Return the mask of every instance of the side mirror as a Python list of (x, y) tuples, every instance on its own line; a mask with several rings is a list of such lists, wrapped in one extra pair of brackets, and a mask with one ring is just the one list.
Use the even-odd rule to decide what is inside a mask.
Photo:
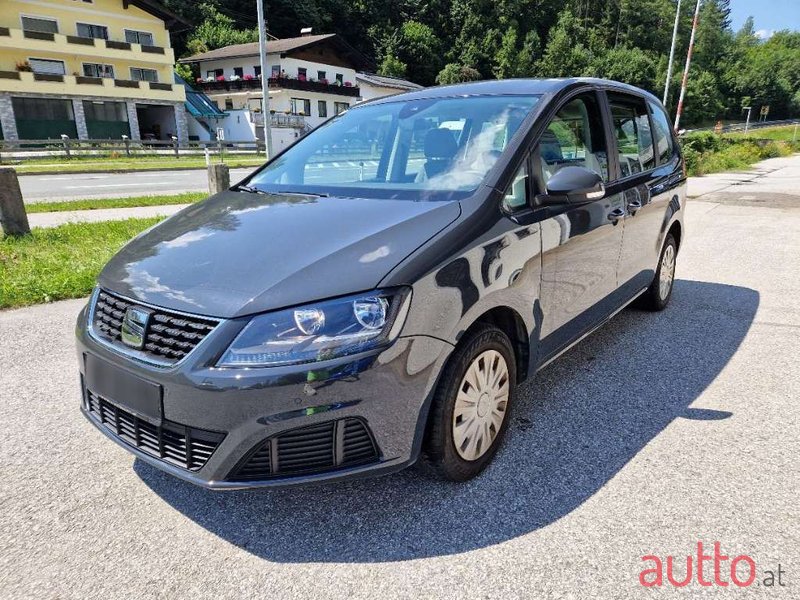
[(568, 166), (561, 169), (552, 176), (547, 184), (547, 194), (539, 197), (543, 204), (558, 204), (571, 203), (578, 204), (600, 199), (605, 195), (605, 188), (601, 176), (595, 172), (583, 167), (573, 166)]

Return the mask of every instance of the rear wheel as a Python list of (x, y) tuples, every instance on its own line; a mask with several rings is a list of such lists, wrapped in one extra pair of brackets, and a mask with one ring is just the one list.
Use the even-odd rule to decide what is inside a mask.
[(660, 311), (666, 308), (671, 298), (673, 288), (677, 253), (677, 244), (674, 237), (670, 232), (666, 237), (656, 272), (653, 280), (648, 288), (637, 301), (636, 306), (645, 310)]
[(422, 454), (423, 464), (440, 477), (455, 481), (465, 481), (477, 475), (489, 464), (501, 443), (507, 428), (516, 379), (516, 365), (510, 340), (502, 330), (490, 325), (482, 325), (463, 340), (456, 349), (445, 370), (435, 393)]

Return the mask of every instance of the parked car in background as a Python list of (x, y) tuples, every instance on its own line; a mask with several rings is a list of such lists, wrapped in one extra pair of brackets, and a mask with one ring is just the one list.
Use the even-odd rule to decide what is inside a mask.
[(666, 113), (654, 95), (628, 85), (593, 79), (491, 81), (427, 89), (360, 104), (316, 129), (232, 189), (187, 208), (131, 241), (106, 266), (77, 327), (84, 414), (100, 431), (147, 462), (185, 480), (214, 489), (283, 485), (387, 473), (421, 461), (442, 477), (463, 482), (481, 472), (496, 454), (509, 424), (516, 387), (630, 303), (658, 312), (669, 304), (683, 229), (685, 178), (682, 158)]

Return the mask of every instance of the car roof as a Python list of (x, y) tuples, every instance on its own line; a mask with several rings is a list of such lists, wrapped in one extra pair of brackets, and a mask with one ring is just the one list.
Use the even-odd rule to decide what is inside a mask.
[(490, 80), (424, 88), (420, 90), (374, 99), (359, 105), (445, 97), (481, 95), (537, 95), (554, 94), (567, 88), (581, 85), (590, 85), (598, 87), (617, 89), (621, 91), (644, 95), (649, 99), (659, 101), (654, 95), (642, 89), (616, 81), (596, 78), (582, 78), (518, 79)]

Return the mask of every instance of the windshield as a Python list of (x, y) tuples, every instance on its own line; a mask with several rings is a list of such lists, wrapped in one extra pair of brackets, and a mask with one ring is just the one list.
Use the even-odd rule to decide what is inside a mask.
[(349, 110), (320, 127), (291, 147), (276, 160), (257, 173), (247, 182), (249, 186), (268, 192), (290, 192), (372, 197), (422, 199), (449, 199), (465, 196), (477, 188), (538, 100), (539, 96), (476, 96), (468, 97), (423, 99), (366, 105)]

